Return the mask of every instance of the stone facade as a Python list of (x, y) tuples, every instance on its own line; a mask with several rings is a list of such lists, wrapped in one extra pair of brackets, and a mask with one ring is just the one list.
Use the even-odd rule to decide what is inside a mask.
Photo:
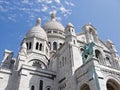
[(106, 43), (102, 42), (99, 38), (97, 33), (96, 28), (89, 24), (84, 25), (82, 29), (83, 31), (80, 33), (76, 34), (75, 31), (74, 25), (72, 23), (68, 23), (64, 29), (64, 27), (61, 23), (56, 20), (56, 16), (53, 12), (51, 15), (51, 20), (41, 27), (40, 25), (41, 21), (40, 17), (37, 19), (36, 24), (32, 29), (30, 29), (23, 39), (20, 48), (18, 55), (15, 59), (13, 56), (14, 56), (14, 52), (7, 50), (5, 50), (0, 68), (0, 90), (120, 90), (120, 61), (119, 56), (114, 44), (111, 40), (107, 40)]

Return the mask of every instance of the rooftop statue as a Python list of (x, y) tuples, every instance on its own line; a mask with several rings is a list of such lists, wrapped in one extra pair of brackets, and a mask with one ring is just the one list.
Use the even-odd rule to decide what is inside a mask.
[(95, 44), (92, 42), (88, 44), (85, 44), (83, 53), (82, 54), (83, 63), (87, 62), (89, 59), (93, 57), (93, 48)]

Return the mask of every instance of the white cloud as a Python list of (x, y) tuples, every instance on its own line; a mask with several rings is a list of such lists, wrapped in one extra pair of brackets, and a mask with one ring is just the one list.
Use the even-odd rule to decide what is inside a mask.
[(55, 3), (56, 1), (59, 5), (60, 4), (60, 0), (55, 0)]
[(67, 5), (73, 6), (75, 5), (71, 2), (65, 1), (66, 6)]
[(46, 12), (48, 9), (48, 7), (44, 5), (41, 10), (41, 11)]
[[(75, 5), (73, 3), (69, 1), (69, 2), (66, 0), (64, 2), (60, 0), (33, 0), (35, 1), (29, 0), (20, 0), (19, 2), (17, 1), (9, 2), (11, 1), (0, 0), (0, 12), (3, 13), (3, 12), (6, 13), (6, 14), (8, 18), (8, 20), (15, 21), (17, 18), (18, 17), (24, 18), (25, 15), (26, 17), (30, 22), (34, 20), (37, 17), (41, 15), (41, 18), (44, 18), (45, 20), (49, 19), (47, 18), (50, 13), (54, 11), (60, 14), (58, 15), (60, 16), (64, 16), (66, 17), (70, 15), (72, 11), (71, 8), (72, 7)], [(59, 22), (61, 19), (59, 16), (58, 18)], [(0, 15), (0, 17), (6, 17), (1, 15)], [(45, 17), (43, 16), (46, 15)], [(14, 16), (11, 16), (12, 15)]]
[(53, 0), (46, 0), (46, 3), (49, 4), (53, 2)]
[(29, 3), (29, 0), (23, 0), (22, 3), (26, 3), (25, 4)]

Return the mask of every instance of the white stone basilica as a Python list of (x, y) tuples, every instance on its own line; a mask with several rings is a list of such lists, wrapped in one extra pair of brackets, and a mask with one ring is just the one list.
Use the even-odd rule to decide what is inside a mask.
[(41, 20), (40, 18), (37, 19), (36, 24), (34, 27), (29, 30), (23, 39), (20, 48), (17, 58), (13, 57), (14, 52), (7, 50), (5, 50), (0, 68), (0, 90), (120, 90), (120, 61), (119, 56), (114, 44), (111, 40), (107, 40), (105, 44), (100, 38), (99, 39), (95, 26), (94, 28), (91, 24), (87, 24), (82, 27), (83, 32), (76, 34), (75, 31), (74, 24), (68, 23), (64, 29), (64, 27), (61, 23), (56, 20), (56, 16), (53, 12), (51, 15), (51, 20), (43, 25), (42, 27), (40, 26)]

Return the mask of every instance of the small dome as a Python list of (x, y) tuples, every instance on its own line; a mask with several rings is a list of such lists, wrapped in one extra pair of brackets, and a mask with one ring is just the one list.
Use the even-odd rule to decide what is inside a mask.
[(69, 22), (67, 25), (67, 27), (74, 27), (74, 25), (73, 24)]
[(52, 13), (51, 16), (51, 20), (44, 25), (43, 28), (46, 30), (59, 30), (64, 31), (65, 28), (64, 27), (60, 22), (56, 21), (56, 18), (55, 13)]
[(30, 29), (26, 35), (26, 37), (36, 36), (37, 37), (47, 40), (47, 35), (44, 29), (40, 26), (41, 20), (39, 17), (36, 22), (36, 26), (35, 26), (31, 29)]
[(112, 44), (114, 43), (109, 39), (108, 38), (106, 42)]

